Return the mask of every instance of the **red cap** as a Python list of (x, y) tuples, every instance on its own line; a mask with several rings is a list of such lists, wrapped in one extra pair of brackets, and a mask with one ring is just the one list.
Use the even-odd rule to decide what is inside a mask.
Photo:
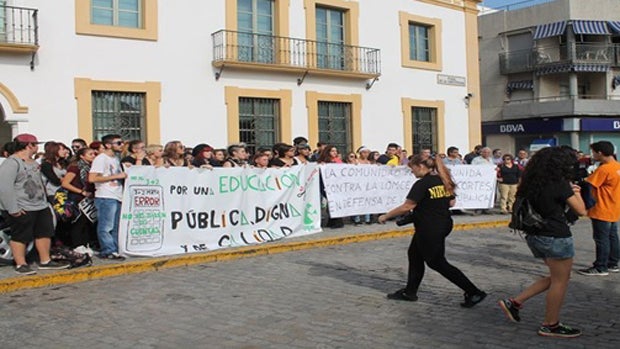
[(35, 135), (24, 133), (16, 136), (14, 139), (15, 142), (24, 143), (34, 143), (39, 144), (43, 142), (39, 142)]

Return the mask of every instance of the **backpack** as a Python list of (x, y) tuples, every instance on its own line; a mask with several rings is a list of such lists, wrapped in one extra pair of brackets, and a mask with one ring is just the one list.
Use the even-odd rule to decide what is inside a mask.
[(513, 205), (511, 219), (508, 227), (515, 231), (522, 231), (527, 234), (534, 233), (543, 229), (546, 221), (539, 213), (535, 211), (532, 205), (528, 199), (524, 197), (516, 197), (515, 202)]
[(76, 268), (82, 266), (92, 266), (92, 259), (89, 255), (84, 253), (80, 253), (63, 246), (64, 247), (50, 247), (50, 258), (55, 261), (60, 262), (67, 262), (70, 264), (70, 268)]

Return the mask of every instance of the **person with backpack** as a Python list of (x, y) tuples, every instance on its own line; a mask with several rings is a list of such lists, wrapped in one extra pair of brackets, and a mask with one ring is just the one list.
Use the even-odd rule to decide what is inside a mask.
[(29, 275), (37, 273), (26, 261), (26, 246), (34, 239), (36, 249), (40, 258), (38, 269), (48, 269), (52, 270), (69, 268), (69, 264), (51, 260), (50, 255), (51, 239), (54, 235), (54, 227), (52, 213), (49, 209), (44, 185), (41, 176), (39, 164), (32, 158), (37, 153), (39, 141), (33, 134), (21, 134), (14, 137), (15, 147), (15, 153), (5, 160), (0, 167), (0, 204), (3, 216), (11, 228), (10, 236), (11, 236), (10, 246), (15, 262), (15, 273), (22, 275)]
[(486, 293), (474, 285), (461, 271), (446, 260), (445, 253), (445, 240), (454, 227), (450, 209), (455, 203), (455, 192), (456, 185), (447, 167), (443, 164), (442, 160), (418, 154), (410, 157), (409, 166), (412, 172), (419, 180), (414, 183), (404, 203), (377, 218), (380, 224), (390, 219), (413, 211), (413, 220), (415, 231), (408, 252), (409, 267), (406, 287), (386, 296), (389, 300), (418, 301), (417, 292), (423, 278), (425, 269), (425, 263), (465, 292), (462, 307), (471, 308), (485, 299)]
[[(517, 190), (517, 200), (513, 208), (513, 220), (510, 226), (525, 231), (527, 244), (535, 257), (543, 259), (549, 270), (549, 275), (536, 281), (515, 297), (499, 300), (499, 305), (510, 321), (517, 322), (521, 321), (519, 313), (526, 301), (539, 294), (546, 292), (546, 303), (544, 319), (537, 333), (542, 336), (571, 338), (582, 335), (580, 330), (562, 324), (558, 318), (566, 293), (573, 263), (574, 249), (573, 240), (567, 218), (567, 206), (577, 215), (584, 216), (587, 212), (580, 194), (580, 187), (571, 183), (573, 176), (573, 166), (577, 159), (572, 151), (559, 147), (548, 147), (540, 150), (529, 160)], [(535, 220), (537, 224), (529, 224)]]

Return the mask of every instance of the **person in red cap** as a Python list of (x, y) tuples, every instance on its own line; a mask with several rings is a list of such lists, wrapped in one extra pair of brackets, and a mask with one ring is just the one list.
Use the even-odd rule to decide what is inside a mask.
[(29, 275), (37, 272), (28, 265), (26, 258), (26, 247), (33, 239), (40, 258), (38, 269), (67, 269), (70, 264), (51, 261), (50, 254), (51, 238), (54, 234), (53, 217), (48, 205), (39, 166), (32, 158), (38, 151), (39, 140), (32, 134), (20, 134), (14, 138), (15, 148), (15, 153), (5, 160), (0, 167), (0, 195), (0, 204), (3, 215), (10, 227), (10, 246), (15, 262), (15, 270), (18, 274)]

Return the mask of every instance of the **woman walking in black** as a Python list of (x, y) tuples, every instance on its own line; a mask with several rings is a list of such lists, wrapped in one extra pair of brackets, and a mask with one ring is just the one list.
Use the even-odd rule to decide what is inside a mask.
[(388, 299), (410, 301), (416, 301), (418, 288), (423, 278), (426, 264), (463, 290), (465, 299), (461, 306), (469, 308), (484, 300), (486, 293), (477, 288), (460, 270), (449, 263), (445, 257), (445, 239), (452, 230), (453, 224), (449, 208), (455, 204), (455, 196), (454, 192), (456, 185), (442, 161), (415, 155), (410, 158), (409, 165), (413, 173), (419, 180), (414, 183), (404, 203), (378, 218), (379, 222), (383, 223), (390, 218), (412, 212), (415, 232), (408, 251), (409, 268), (407, 286), (402, 289), (387, 295)]

